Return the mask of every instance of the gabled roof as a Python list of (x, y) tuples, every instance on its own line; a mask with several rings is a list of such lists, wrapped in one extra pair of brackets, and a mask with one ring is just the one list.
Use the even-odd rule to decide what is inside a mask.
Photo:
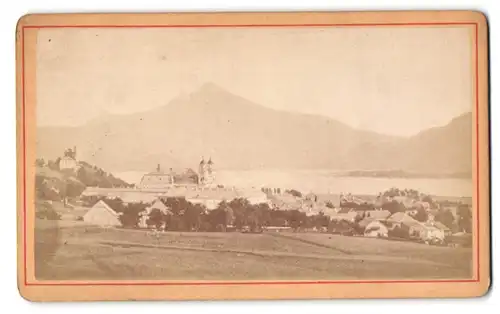
[(106, 210), (114, 216), (119, 216), (119, 214), (108, 205), (102, 200), (99, 200), (93, 207), (92, 205), (92, 209), (102, 208)]
[(125, 203), (138, 203), (142, 202), (145, 203), (149, 203), (153, 202), (156, 198), (156, 196), (150, 194), (136, 193), (126, 193), (121, 196), (122, 201)]
[(367, 217), (377, 219), (385, 219), (391, 215), (391, 213), (387, 210), (371, 210), (365, 212), (365, 217)]
[(161, 200), (157, 199), (154, 201), (152, 205), (147, 208), (147, 213), (150, 213), (152, 210), (156, 209), (160, 211), (164, 214), (172, 214), (172, 213), (169, 209)]
[(357, 212), (353, 211), (346, 213), (340, 213), (340, 212), (331, 216), (331, 219), (334, 220), (351, 220), (355, 219), (358, 214)]
[(152, 209), (166, 210), (168, 209), (167, 207), (164, 203), (157, 199), (153, 203), (150, 207)]
[(386, 230), (387, 228), (386, 224), (382, 221), (377, 220), (373, 220), (371, 221), (364, 226), (362, 226), (366, 229), (371, 226), (373, 227), (375, 225), (381, 226), (385, 228)]
[(395, 223), (399, 223), (409, 226), (423, 225), (422, 224), (407, 214), (403, 212), (399, 212), (395, 213), (386, 220), (389, 222)]

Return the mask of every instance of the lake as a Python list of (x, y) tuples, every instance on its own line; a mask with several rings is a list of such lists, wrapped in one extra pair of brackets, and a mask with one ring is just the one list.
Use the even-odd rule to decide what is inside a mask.
[[(216, 173), (217, 183), (226, 186), (235, 186), (244, 188), (253, 187), (278, 187), (284, 189), (296, 189), (305, 193), (314, 191), (319, 194), (327, 193), (338, 194), (342, 192), (346, 193), (359, 194), (374, 195), (393, 187), (402, 188), (415, 189), (423, 193), (440, 196), (463, 197), (472, 197), (473, 187), (472, 180), (468, 179), (450, 178), (390, 178), (356, 177), (339, 176), (335, 175), (330, 171), (289, 171), (267, 170), (245, 170), (241, 171), (227, 170), (221, 170)], [(130, 171), (128, 172), (117, 172), (114, 175), (130, 183), (139, 183), (145, 172)]]

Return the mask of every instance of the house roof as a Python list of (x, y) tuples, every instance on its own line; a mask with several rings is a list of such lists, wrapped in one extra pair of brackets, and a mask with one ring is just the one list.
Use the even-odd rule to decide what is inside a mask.
[(150, 207), (152, 209), (166, 210), (168, 209), (167, 207), (164, 203), (157, 199), (153, 203)]
[(172, 214), (172, 213), (169, 209), (163, 202), (158, 199), (152, 204), (152, 205), (147, 208), (147, 212), (149, 213), (153, 210), (156, 209), (161, 211), (162, 213), (167, 214)]
[(366, 211), (365, 217), (368, 217), (376, 219), (385, 219), (391, 215), (391, 213), (387, 210), (369, 210), (371, 211)]
[(404, 224), (408, 226), (413, 226), (420, 225), (422, 224), (407, 214), (403, 212), (398, 212), (396, 213), (395, 213), (386, 220), (389, 222), (396, 223), (400, 223)]
[(146, 183), (151, 184), (167, 184), (171, 182), (172, 176), (174, 183), (181, 184), (193, 184), (197, 183), (198, 175), (193, 169), (189, 168), (171, 168), (166, 171), (156, 171), (148, 173), (143, 176), (141, 180), (141, 185)]
[(107, 211), (113, 215), (114, 216), (119, 216), (119, 214), (108, 205), (102, 200), (99, 200), (93, 207), (92, 205), (92, 209), (103, 209)]
[(431, 225), (441, 230), (446, 231), (450, 231), (451, 229), (447, 227), (447, 226), (442, 223), (438, 221), (434, 221)]
[(202, 199), (221, 200), (225, 200), (229, 201), (239, 197), (238, 192), (228, 189), (219, 189), (207, 189), (187, 190), (185, 196), (188, 199)]
[(76, 159), (70, 156), (64, 156), (60, 158), (62, 159), (60, 160), (75, 161), (76, 161)]
[(372, 221), (365, 225), (364, 228), (367, 229), (376, 225), (376, 226), (380, 226), (385, 228), (386, 230), (387, 228), (387, 227), (384, 223), (383, 221), (373, 220)]
[(353, 211), (346, 213), (340, 213), (340, 212), (333, 215), (331, 215), (331, 219), (336, 220), (350, 220), (354, 219), (358, 215), (357, 212)]
[(156, 198), (156, 196), (150, 194), (140, 193), (127, 193), (122, 195), (121, 194), (120, 200), (121, 198), (124, 203), (138, 203), (142, 202), (145, 203), (149, 203), (153, 202)]
[(346, 214), (353, 211), (352, 210), (351, 208), (350, 208), (343, 208), (339, 210), (338, 213), (339, 214)]

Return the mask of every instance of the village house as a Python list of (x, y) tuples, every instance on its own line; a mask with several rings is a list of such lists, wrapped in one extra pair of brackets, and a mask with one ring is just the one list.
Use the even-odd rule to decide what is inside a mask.
[(157, 199), (149, 206), (142, 212), (140, 213), (140, 217), (138, 225), (141, 228), (148, 228), (148, 226), (147, 222), (152, 211), (157, 210), (159, 210), (162, 214), (167, 215), (172, 215), (172, 213), (168, 208), (161, 200)]
[(83, 221), (90, 224), (104, 227), (117, 226), (122, 226), (119, 217), (120, 215), (116, 212), (102, 200), (101, 200), (95, 204), (83, 217)]
[(394, 214), (387, 219), (387, 225), (389, 226), (389, 230), (394, 230), (394, 228), (400, 228), (406, 232), (409, 238), (416, 239), (427, 242), (437, 241), (442, 242), (445, 238), (445, 230), (437, 227), (435, 222), (430, 222), (422, 223), (409, 216), (407, 213), (399, 212)]
[(354, 223), (359, 216), (360, 218), (360, 214), (356, 211), (349, 208), (343, 208), (336, 213), (330, 216), (331, 220), (334, 221), (348, 221), (346, 222)]
[(381, 221), (377, 220), (373, 220), (367, 224), (365, 228), (364, 235), (366, 237), (381, 237), (385, 238), (388, 237), (389, 230), (385, 224)]
[(390, 216), (387, 220), (387, 224), (390, 230), (395, 230), (393, 229), (398, 228), (403, 229), (409, 238), (416, 238), (420, 237), (420, 235), (422, 228), (422, 224), (407, 214), (403, 212), (397, 212)]
[(437, 241), (442, 242), (445, 240), (445, 236), (444, 231), (432, 225), (426, 223), (421, 225), (423, 225), (422, 231), (421, 229), (420, 234), (420, 239), (427, 242)]

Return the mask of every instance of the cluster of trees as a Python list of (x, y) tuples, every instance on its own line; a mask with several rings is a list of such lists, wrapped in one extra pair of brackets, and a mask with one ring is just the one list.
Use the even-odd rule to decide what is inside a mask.
[(36, 202), (36, 207), (35, 205), (36, 210), (35, 214), (37, 218), (41, 219), (54, 220), (59, 220), (61, 217), (53, 208), (49, 203), (43, 202)]
[[(208, 211), (203, 205), (190, 203), (185, 198), (162, 198), (163, 203), (169, 209), (166, 213), (154, 208), (150, 213), (146, 222), (149, 226), (158, 228), (164, 226), (167, 230), (178, 231), (226, 231), (227, 226), (232, 226), (239, 231), (246, 228), (253, 232), (259, 232), (266, 226), (289, 227), (295, 230), (303, 228), (315, 228), (328, 227), (331, 219), (322, 213), (310, 216), (298, 210), (286, 210), (272, 209), (266, 204), (251, 204), (247, 199), (241, 198), (235, 199), (229, 202), (224, 201), (220, 203), (216, 209)], [(141, 215), (149, 205), (144, 203), (130, 203), (126, 204), (119, 198), (112, 199), (104, 198), (84, 198), (85, 206), (91, 206), (101, 199), (117, 212), (121, 213), (120, 218), (124, 227), (134, 228), (138, 227)]]
[(293, 196), (300, 198), (302, 198), (303, 195), (302, 194), (300, 191), (293, 189), (288, 189), (290, 190), (285, 190), (285, 192)]
[(60, 201), (64, 201), (68, 198), (74, 198), (79, 196), (85, 189), (85, 185), (79, 181), (73, 178), (66, 178), (48, 177), (41, 175), (37, 174), (35, 177), (35, 186), (36, 198), (42, 200)]
[(86, 186), (95, 187), (107, 188), (118, 187), (133, 187), (133, 184), (129, 184), (98, 167), (88, 164), (87, 162), (81, 161), (80, 166), (76, 174), (76, 178)]
[(471, 210), (469, 206), (465, 204), (460, 204), (457, 209), (458, 223), (457, 222), (458, 227), (458, 231), (462, 232), (471, 233), (472, 231), (472, 214)]
[(419, 191), (412, 189), (406, 189), (392, 188), (382, 193), (383, 196), (387, 197), (391, 197), (404, 196), (411, 199), (416, 200), (432, 203), (433, 201), (431, 196), (421, 193)]

